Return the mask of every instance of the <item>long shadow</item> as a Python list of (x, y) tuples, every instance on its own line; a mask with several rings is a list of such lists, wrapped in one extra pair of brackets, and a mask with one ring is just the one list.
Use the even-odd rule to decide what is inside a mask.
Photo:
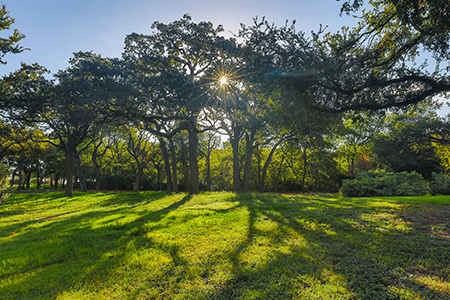
[(152, 202), (160, 200), (168, 196), (167, 192), (150, 192), (152, 193), (144, 192), (123, 192), (119, 193), (111, 192), (105, 193), (98, 193), (97, 195), (100, 197), (108, 196), (108, 199), (100, 204), (104, 207), (108, 207), (112, 206), (119, 205), (123, 206), (125, 204), (132, 207), (136, 205), (141, 205)]
[[(167, 194), (162, 192), (150, 193), (131, 193), (91, 193), (87, 194), (83, 193), (76, 193), (75, 197), (88, 195), (90, 197), (101, 197), (107, 198), (103, 201), (97, 202), (92, 206), (99, 207), (97, 206), (108, 208), (108, 210), (103, 212), (97, 212), (93, 215), (97, 216), (110, 215), (110, 214), (129, 211), (135, 208), (164, 198)], [(4, 226), (0, 230), (0, 236), (4, 236), (12, 232), (17, 232), (34, 224), (42, 223), (51, 220), (63, 218), (69, 218), (80, 215), (79, 211), (75, 210), (75, 211), (56, 214), (47, 214), (46, 216), (25, 221), (9, 226)], [(76, 201), (72, 198), (64, 197), (63, 193), (59, 192), (54, 192), (43, 195), (39, 198), (32, 201), (33, 205), (40, 204), (47, 204), (59, 200), (58, 205), (62, 205), (66, 202)], [(9, 217), (23, 214), (23, 211), (17, 209), (0, 212), (0, 217)], [(8, 207), (13, 207), (21, 203), (22, 197), (19, 197), (8, 203)], [(90, 214), (83, 214), (85, 219), (93, 216)]]
[[(17, 231), (17, 235), (6, 237), (7, 241), (2, 243), (2, 265), (0, 269), (0, 299), (26, 299), (29, 290), (38, 290), (37, 299), (52, 299), (72, 287), (88, 285), (92, 282), (104, 281), (112, 275), (136, 250), (144, 247), (149, 248), (162, 249), (170, 255), (177, 263), (182, 264), (183, 260), (178, 256), (179, 248), (149, 239), (144, 233), (145, 220), (157, 221), (162, 219), (167, 213), (178, 208), (192, 198), (186, 195), (183, 199), (157, 211), (151, 212), (133, 221), (121, 222), (121, 212), (127, 211), (129, 207), (113, 209), (106, 211), (81, 213), (62, 218), (64, 213), (52, 216), (53, 219), (34, 220), (11, 226), (6, 226), (3, 231)], [(161, 195), (155, 195), (147, 193), (133, 198), (126, 203), (133, 206), (139, 205), (139, 201), (150, 202), (162, 198)], [(40, 222), (53, 221), (57, 218), (56, 222), (43, 223), (38, 229), (34, 228), (31, 235), (25, 230), (20, 229)], [(107, 223), (92, 228), (92, 224), (105, 218), (109, 218)], [(13, 279), (18, 275), (12, 270), (20, 270), (20, 274), (25, 274), (20, 282)], [(112, 201), (122, 201), (126, 199), (126, 195), (120, 195)]]
[[(319, 287), (315, 292), (318, 299), (341, 299), (348, 291), (357, 299), (398, 299), (399, 295), (392, 292), (392, 287), (405, 288), (410, 291), (419, 291), (425, 299), (448, 299), (449, 295), (419, 283), (411, 279), (414, 267), (411, 262), (426, 264), (436, 249), (430, 250), (430, 237), (405, 234), (403, 230), (383, 228), (373, 222), (363, 219), (365, 215), (380, 213), (396, 214), (402, 207), (382, 206), (368, 206), (370, 199), (364, 199), (339, 208), (334, 200), (299, 198), (293, 201), (280, 195), (260, 194), (256, 196), (237, 195), (236, 200), (249, 209), (249, 226), (247, 242), (239, 246), (229, 257), (233, 264), (234, 276), (218, 291), (209, 295), (209, 299), (236, 299), (248, 297), (250, 288), (257, 299), (278, 299), (303, 298), (301, 289), (308, 290), (311, 283), (306, 280), (297, 284), (301, 291), (292, 289), (292, 277), (300, 278), (304, 275), (312, 276), (326, 287), (328, 276), (323, 276), (328, 272), (333, 272), (335, 277), (340, 278), (345, 289), (322, 291)], [(240, 265), (239, 257), (247, 249), (258, 234), (263, 234), (254, 227), (258, 214), (287, 229), (292, 229), (308, 241), (308, 246), (301, 248), (291, 247), (291, 253), (279, 255), (263, 267), (254, 269)], [(411, 250), (411, 245), (417, 245), (418, 238), (424, 239), (417, 248)], [(445, 249), (440, 242), (431, 242), (432, 246)], [(326, 214), (332, 211), (332, 217)], [(281, 268), (281, 272), (272, 272)], [(273, 240), (274, 245), (280, 242)]]
[[(435, 275), (448, 282), (444, 267), (430, 265), (430, 259), (436, 251), (442, 251), (443, 263), (449, 257), (450, 241), (439, 238), (431, 238), (425, 234), (416, 234), (413, 227), (409, 232), (403, 228), (391, 227), (369, 217), (375, 214), (384, 214), (399, 221), (404, 208), (400, 205), (373, 205), (369, 199), (340, 201), (304, 196), (286, 196), (275, 194), (238, 194), (227, 201), (238, 203), (227, 209), (215, 209), (216, 214), (226, 214), (245, 207), (248, 216), (242, 220), (247, 228), (245, 239), (236, 244), (223, 258), (231, 263), (230, 277), (219, 286), (192, 295), (192, 299), (236, 299), (245, 298), (266, 299), (301, 299), (315, 294), (315, 299), (397, 299), (401, 297), (392, 291), (392, 287), (418, 292), (426, 299), (448, 299), (450, 296), (414, 280), (412, 276), (422, 265), (439, 268)], [(169, 277), (176, 281), (171, 287), (181, 287), (192, 279), (183, 277), (191, 264), (182, 258), (180, 247), (161, 241), (157, 241), (145, 235), (145, 224), (159, 222), (158, 229), (171, 226), (160, 222), (170, 213), (189, 203), (191, 196), (185, 196), (181, 200), (168, 202), (160, 209), (143, 213), (140, 218), (121, 223), (121, 215), (142, 203), (157, 201), (165, 196), (149, 194), (148, 198), (139, 194), (129, 199), (124, 195), (116, 195), (109, 201), (100, 202), (100, 206), (109, 207), (108, 211), (94, 212), (58, 218), (58, 222), (45, 224), (35, 231), (31, 239), (26, 233), (15, 236), (2, 245), (3, 265), (0, 269), (0, 282), (4, 286), (0, 292), (0, 299), (24, 299), (26, 289), (40, 289), (41, 299), (51, 299), (70, 289), (104, 281), (114, 275), (139, 248), (157, 249), (169, 255), (174, 263), (164, 271), (162, 278)], [(273, 246), (271, 256), (263, 263), (251, 265), (241, 260), (250, 250), (256, 248), (260, 237), (267, 238)], [(207, 281), (219, 263), (213, 258), (204, 257), (202, 280)], [(20, 271), (27, 274), (21, 282), (8, 281), (16, 275), (10, 272), (20, 263)], [(130, 299), (142, 297), (147, 291), (141, 289), (128, 293)], [(273, 223), (273, 231), (262, 230), (260, 224)], [(164, 291), (164, 282), (152, 282), (152, 287)], [(306, 243), (292, 241), (292, 231)], [(58, 283), (42, 286), (42, 282), (51, 282), (55, 278), (59, 278)], [(108, 220), (93, 229), (93, 221)], [(6, 231), (20, 228), (15, 225), (7, 227)], [(37, 253), (38, 257), (31, 257), (29, 253)], [(35, 220), (30, 225), (46, 220)], [(279, 251), (280, 246), (285, 248), (285, 252)], [(125, 202), (123, 207), (115, 206)]]

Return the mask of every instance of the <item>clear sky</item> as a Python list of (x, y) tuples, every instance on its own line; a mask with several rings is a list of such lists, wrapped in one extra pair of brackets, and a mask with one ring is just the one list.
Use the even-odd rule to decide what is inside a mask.
[(342, 2), (334, 0), (221, 0), (117, 0), (0, 0), (17, 22), (12, 26), (27, 36), (20, 44), (31, 49), (20, 54), (6, 56), (7, 65), (1, 66), (0, 76), (18, 69), (21, 61), (28, 63), (38, 63), (46, 67), (53, 73), (68, 66), (68, 61), (74, 51), (92, 51), (106, 57), (119, 57), (123, 49), (123, 42), (126, 35), (134, 32), (141, 33), (151, 33), (150, 25), (155, 21), (169, 23), (179, 19), (187, 12), (192, 16), (194, 22), (211, 21), (215, 26), (221, 24), (227, 32), (237, 33), (241, 22), (250, 26), (255, 16), (265, 16), (267, 20), (279, 26), (283, 26), (286, 20), (296, 20), (298, 30), (309, 32), (318, 30), (320, 25), (328, 25), (329, 30), (336, 31), (344, 25), (355, 25), (357, 20), (348, 16), (338, 16)]

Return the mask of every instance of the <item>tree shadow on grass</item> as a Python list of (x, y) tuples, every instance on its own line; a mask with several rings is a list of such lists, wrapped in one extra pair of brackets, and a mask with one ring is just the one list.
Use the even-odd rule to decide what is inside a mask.
[[(35, 206), (56, 203), (57, 206), (62, 206), (67, 203), (77, 201), (76, 197), (82, 197), (88, 195), (90, 198), (97, 197), (107, 198), (103, 201), (95, 201), (91, 206), (83, 207), (84, 210), (94, 207), (105, 207), (107, 210), (86, 214), (75, 208), (71, 211), (66, 211), (62, 213), (48, 213), (41, 217), (35, 218), (20, 222), (12, 221), (13, 225), (0, 227), (0, 236), (8, 235), (12, 232), (17, 232), (24, 228), (32, 227), (33, 225), (50, 221), (76, 217), (82, 215), (85, 220), (93, 216), (102, 217), (117, 213), (121, 213), (125, 214), (138, 206), (142, 206), (151, 202), (157, 201), (168, 195), (165, 193), (122, 193), (118, 194), (112, 193), (100, 193), (96, 194), (76, 193), (74, 198), (65, 197), (61, 192), (53, 192), (45, 195), (39, 194), (24, 203), (29, 203)], [(8, 203), (7, 210), (0, 213), (0, 218), (16, 216), (25, 214), (21, 207), (24, 202), (24, 197), (16, 197), (12, 202)]]
[[(177, 247), (165, 245), (148, 238), (145, 234), (144, 224), (146, 220), (159, 221), (169, 212), (176, 209), (190, 200), (192, 196), (185, 196), (184, 198), (158, 210), (150, 212), (125, 223), (121, 221), (122, 216), (130, 210), (128, 205), (105, 211), (98, 211), (74, 214), (68, 214), (62, 213), (45, 219), (28, 221), (22, 223), (2, 227), (3, 232), (17, 232), (0, 240), (2, 265), (0, 269), (0, 299), (25, 299), (33, 294), (33, 299), (51, 299), (68, 290), (106, 281), (139, 249), (144, 248), (162, 249), (173, 257), (173, 261), (182, 262), (179, 256)], [(150, 194), (132, 198), (127, 204), (138, 205), (138, 201), (155, 201), (162, 196)], [(124, 196), (112, 197), (114, 201), (122, 202), (128, 198)], [(29, 230), (25, 229), (31, 226)]]
[[(229, 198), (225, 209), (213, 206), (191, 205), (192, 196), (173, 198), (150, 194), (138, 194), (130, 197), (114, 195), (103, 202), (100, 198), (99, 206), (108, 210), (85, 213), (35, 222), (27, 225), (41, 225), (29, 236), (18, 227), (18, 234), (1, 244), (3, 266), (0, 270), (0, 298), (24, 300), (31, 290), (36, 299), (52, 299), (65, 292), (87, 290), (91, 287), (104, 286), (103, 292), (108, 293), (107, 285), (113, 282), (120, 285), (126, 298), (154, 298), (171, 299), (184, 292), (183, 297), (191, 299), (242, 299), (246, 298), (267, 299), (397, 299), (407, 294), (418, 295), (425, 299), (448, 299), (449, 295), (416, 279), (415, 272), (420, 269), (438, 268), (446, 258), (450, 244), (446, 240), (415, 232), (413, 226), (399, 217), (404, 208), (394, 202), (364, 199), (356, 200), (270, 194), (240, 194)], [(207, 234), (206, 238), (214, 238), (210, 230), (238, 231), (233, 227), (215, 227), (209, 223), (186, 229), (200, 213), (194, 209), (203, 209), (208, 221), (211, 213), (220, 216), (214, 222), (228, 222), (228, 216), (244, 216), (231, 225), (245, 227), (244, 235), (235, 238), (229, 250), (215, 256), (210, 252), (196, 252), (199, 262), (190, 261), (185, 245), (164, 239), (172, 236), (176, 239), (193, 234)], [(167, 216), (183, 207), (184, 211), (195, 212), (194, 217), (187, 213), (176, 219), (186, 228), (178, 233)], [(158, 209), (136, 213), (131, 220), (125, 217), (140, 203), (150, 203), (159, 200)], [(167, 260), (159, 265), (150, 258), (133, 262), (133, 256), (155, 253)], [(436, 274), (449, 284), (442, 267)], [(193, 238), (190, 246), (200, 248), (204, 246)], [(156, 236), (145, 234), (150, 223)], [(216, 232), (218, 247), (222, 247), (220, 232)], [(4, 227), (6, 231), (17, 228), (9, 225)], [(230, 239), (224, 231), (221, 237)], [(21, 274), (14, 274), (12, 270), (20, 270)], [(193, 282), (201, 284), (202, 288), (194, 286)], [(141, 281), (137, 285), (129, 280)]]
[[(392, 226), (392, 221), (401, 222), (396, 214), (404, 208), (400, 206), (384, 205), (370, 205), (375, 202), (366, 199), (340, 204), (336, 200), (318, 199), (301, 197), (287, 198), (281, 195), (257, 194), (259, 195), (244, 194), (235, 196), (241, 206), (249, 208), (248, 231), (247, 242), (237, 247), (228, 257), (233, 264), (233, 276), (223, 287), (209, 295), (209, 299), (239, 299), (243, 298), (272, 299), (396, 299), (409, 294), (411, 299), (420, 296), (426, 299), (449, 299), (450, 293), (419, 282), (414, 275), (415, 265), (433, 265), (437, 268), (442, 262), (436, 260), (435, 251), (441, 251), (450, 246), (448, 242), (444, 245), (426, 236), (412, 234), (401, 226)], [(274, 255), (264, 264), (254, 266), (243, 263), (242, 257), (246, 256), (249, 249), (253, 247), (257, 237), (268, 233), (255, 228), (258, 223), (271, 221), (279, 226), (271, 242), (274, 248)], [(287, 240), (292, 229), (307, 242), (299, 246), (282, 240), (283, 235)], [(442, 280), (448, 284), (448, 278), (441, 276)], [(283, 252), (279, 250), (287, 247), (287, 251)]]
[(108, 198), (100, 204), (104, 207), (107, 207), (119, 205), (123, 205), (125, 204), (130, 206), (141, 205), (160, 200), (168, 196), (169, 195), (165, 192), (125, 192), (119, 193), (111, 192), (105, 193), (98, 193), (97, 195), (100, 197), (108, 196)]

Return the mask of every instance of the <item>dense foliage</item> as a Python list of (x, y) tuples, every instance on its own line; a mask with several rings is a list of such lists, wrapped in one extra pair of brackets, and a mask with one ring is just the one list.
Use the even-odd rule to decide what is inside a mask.
[(441, 195), (450, 195), (450, 177), (449, 177), (444, 174), (440, 173), (433, 173), (432, 176), (432, 180), (430, 183), (430, 192), (432, 195), (436, 195), (440, 194)]
[[(372, 9), (361, 11), (359, 27), (335, 33), (322, 31), (308, 35), (296, 29), (295, 22), (278, 27), (264, 19), (255, 19), (251, 26), (243, 25), (236, 39), (221, 36), (224, 28), (208, 22), (195, 23), (188, 14), (171, 23), (154, 22), (150, 33), (126, 35), (122, 58), (106, 58), (91, 52), (76, 52), (69, 62), (69, 66), (50, 77), (44, 66), (24, 64), (18, 71), (2, 76), (0, 102), (0, 152), (9, 186), (58, 188), (64, 186), (66, 196), (71, 196), (74, 186), (82, 191), (110, 189), (185, 191), (196, 195), (200, 190), (265, 191), (339, 191), (342, 179), (355, 177), (360, 172), (381, 169), (391, 172), (416, 171), (426, 179), (445, 178), (450, 168), (450, 125), (448, 119), (437, 114), (440, 104), (432, 97), (449, 90), (448, 68), (443, 67), (448, 60), (446, 16), (448, 7), (444, 4), (439, 12), (436, 1), (424, 1), (419, 7), (406, 1), (371, 1)], [(15, 30), (10, 39), (4, 39), (0, 53), (17, 53), (25, 50), (16, 44), (24, 37)], [(432, 54), (435, 70), (431, 71), (423, 65), (417, 65), (421, 48)], [(14, 21), (3, 6), (0, 30), (8, 29)], [(358, 11), (363, 1), (344, 2), (343, 11)]]
[(404, 172), (395, 173), (383, 171), (370, 171), (359, 173), (355, 179), (350, 180), (348, 179), (343, 181), (341, 191), (344, 196), (349, 197), (385, 196), (422, 196), (428, 194), (430, 190), (429, 185), (423, 179), (421, 175), (415, 172), (410, 173)]

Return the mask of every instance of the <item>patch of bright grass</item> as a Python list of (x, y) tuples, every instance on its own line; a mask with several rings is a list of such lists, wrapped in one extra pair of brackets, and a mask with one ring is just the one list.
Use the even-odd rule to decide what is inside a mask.
[(15, 194), (0, 206), (0, 299), (450, 299), (450, 240), (448, 235), (450, 211), (450, 197), (343, 198), (332, 195), (300, 195), (205, 193), (195, 196), (149, 192), (139, 193), (76, 193), (74, 198), (65, 198), (62, 193)]

